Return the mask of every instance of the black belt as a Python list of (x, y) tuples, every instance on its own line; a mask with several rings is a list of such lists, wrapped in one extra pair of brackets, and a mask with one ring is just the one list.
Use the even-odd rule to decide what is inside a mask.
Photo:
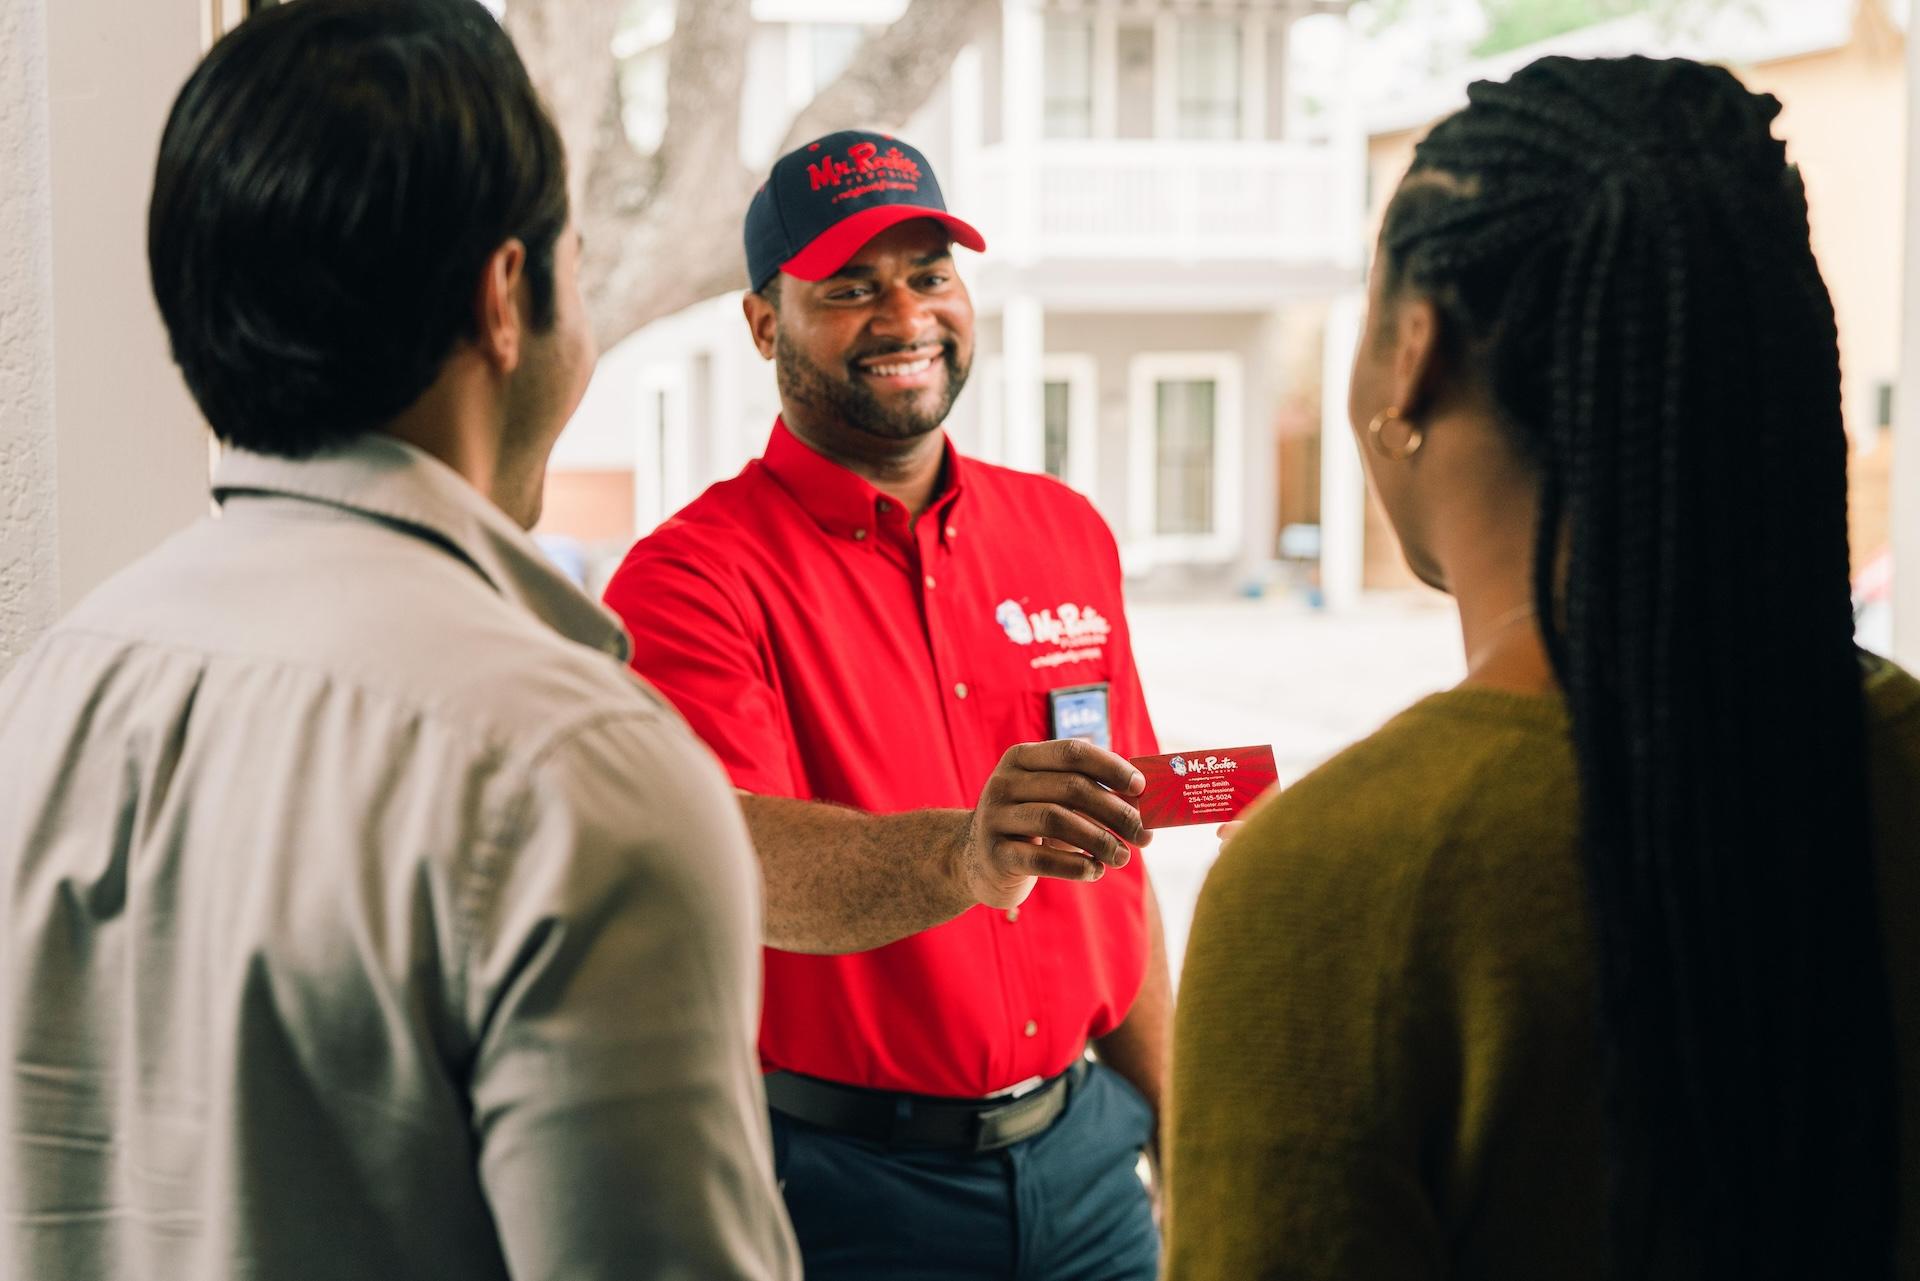
[(894, 1147), (934, 1148), (982, 1153), (1008, 1147), (1047, 1130), (1064, 1111), (1071, 1091), (1084, 1077), (1090, 1065), (1083, 1057), (1067, 1070), (1016, 1097), (957, 1099), (852, 1087), (780, 1070), (763, 1077), (771, 1107), (796, 1121)]

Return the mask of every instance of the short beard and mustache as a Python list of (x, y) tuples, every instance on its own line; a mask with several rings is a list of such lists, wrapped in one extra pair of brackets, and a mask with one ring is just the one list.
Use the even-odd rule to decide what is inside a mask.
[(969, 366), (961, 362), (956, 343), (949, 339), (941, 343), (940, 356), (946, 370), (944, 396), (934, 413), (923, 412), (915, 399), (894, 408), (886, 404), (863, 381), (854, 361), (910, 348), (904, 344), (862, 352), (848, 360), (844, 376), (836, 377), (804, 356), (781, 329), (776, 335), (776, 373), (783, 401), (840, 422), (853, 429), (882, 440), (903, 441), (917, 439), (941, 427), (969, 376)]

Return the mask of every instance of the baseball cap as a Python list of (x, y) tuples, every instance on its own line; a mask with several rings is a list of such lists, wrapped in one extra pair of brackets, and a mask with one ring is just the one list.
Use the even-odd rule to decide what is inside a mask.
[(931, 218), (944, 224), (956, 242), (976, 251), (985, 251), (985, 239), (971, 225), (948, 213), (932, 168), (917, 149), (888, 135), (863, 131), (841, 131), (821, 137), (782, 156), (752, 200), (745, 219), (745, 247), (752, 289), (759, 290), (779, 271), (810, 282), (824, 279), (836, 272), (868, 241), (889, 227), (915, 218)]

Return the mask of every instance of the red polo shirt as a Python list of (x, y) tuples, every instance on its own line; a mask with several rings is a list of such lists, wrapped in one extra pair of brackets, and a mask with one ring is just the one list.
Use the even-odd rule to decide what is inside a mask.
[[(777, 422), (764, 457), (708, 491), (634, 547), (607, 587), (606, 600), (634, 635), (634, 668), (674, 703), (746, 792), (844, 803), (873, 813), (973, 805), (1007, 747), (1048, 738), (1048, 690), (1107, 681), (1113, 750), (1130, 757), (1157, 750), (1125, 627), (1118, 553), (1107, 526), (1084, 498), (1054, 480), (964, 459), (947, 446), (944, 492), (918, 521), (862, 478), (814, 453)], [(766, 950), (762, 1063), (858, 1086), (952, 1096), (980, 1096), (1068, 1066), (1089, 1038), (1105, 1035), (1125, 1018), (1142, 981), (1148, 947), (1140, 860), (1091, 884), (1042, 880), (1016, 912), (977, 906), (955, 920), (873, 951), (829, 958)]]

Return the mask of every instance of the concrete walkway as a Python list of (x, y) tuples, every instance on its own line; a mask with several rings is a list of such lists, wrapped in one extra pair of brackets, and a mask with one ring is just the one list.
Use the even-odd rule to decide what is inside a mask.
[[(1290, 783), (1415, 700), (1459, 681), (1464, 669), (1451, 603), (1435, 595), (1376, 598), (1341, 616), (1312, 611), (1288, 599), (1142, 605), (1129, 610), (1136, 656), (1163, 751), (1272, 744), (1283, 785)], [(1146, 855), (1162, 904), (1176, 977), (1196, 897), (1218, 847), (1214, 826), (1200, 826), (1160, 832)]]

